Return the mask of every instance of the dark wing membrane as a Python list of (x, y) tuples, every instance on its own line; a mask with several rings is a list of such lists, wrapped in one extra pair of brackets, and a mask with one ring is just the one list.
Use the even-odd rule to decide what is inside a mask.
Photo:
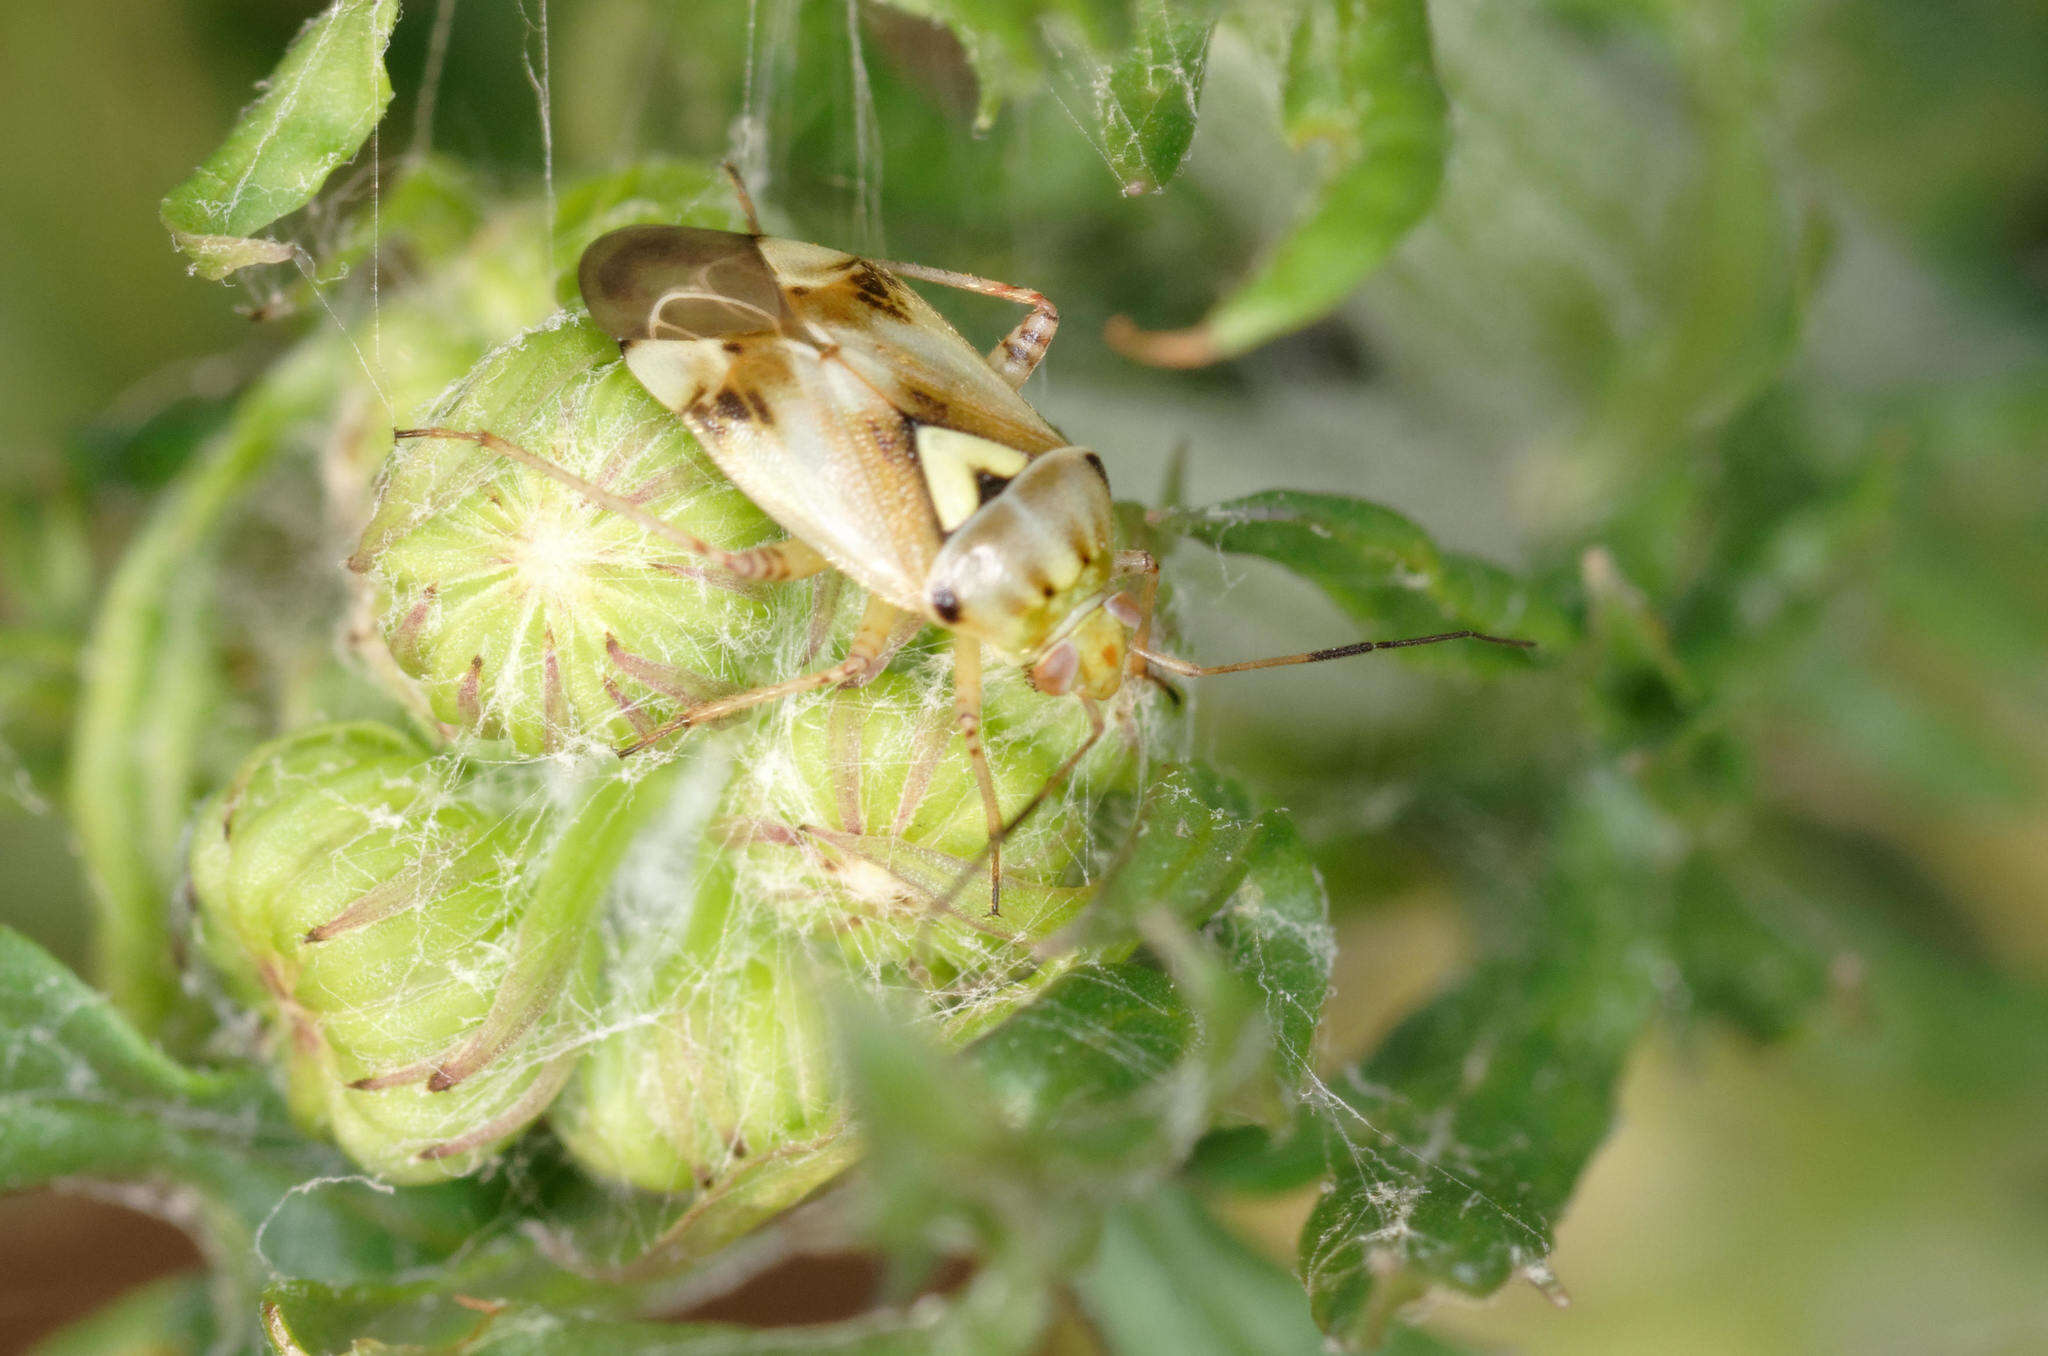
[(643, 225), (618, 229), (599, 238), (586, 249), (579, 264), (579, 288), (595, 323), (620, 340), (725, 338), (793, 330), (794, 321), (780, 285), (755, 236), (684, 226)]

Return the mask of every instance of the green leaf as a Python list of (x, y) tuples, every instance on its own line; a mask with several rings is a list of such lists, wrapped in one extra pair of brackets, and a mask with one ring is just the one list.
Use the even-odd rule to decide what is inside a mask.
[[(1159, 528), (1227, 552), (1271, 559), (1318, 586), (1337, 604), (1388, 639), (1450, 629), (1473, 629), (1495, 636), (1536, 641), (1539, 653), (1564, 649), (1574, 642), (1573, 630), (1561, 612), (1534, 588), (1477, 559), (1442, 552), (1419, 526), (1395, 511), (1372, 502), (1340, 495), (1274, 489), (1199, 509), (1176, 510), (1159, 515)], [(1467, 640), (1430, 648), (1435, 659), (1483, 668), (1520, 666), (1529, 662), (1525, 651)]]
[[(1263, 999), (1300, 1040), (1300, 1009), (1321, 1006), (1321, 897), (1304, 863), (1288, 860), (1289, 839), (1262, 854), (1253, 847), (1254, 826), (1216, 804), (1230, 797), (1215, 781), (1185, 767), (1148, 800), (1131, 850), (1104, 889), (1121, 889), (1130, 924), (1167, 966), (1092, 963), (1070, 971), (960, 1058), (946, 1056), (904, 1025), (849, 998), (835, 1022), (882, 1212), (881, 1234), (895, 1249), (916, 1255), (936, 1219), (965, 1217), (988, 1245), (1040, 1269), (1068, 1259), (1128, 1175), (1181, 1162), (1226, 1100), (1274, 1058), (1261, 1021)], [(1224, 910), (1221, 951), (1184, 929), (1217, 911)], [(1256, 861), (1259, 882), (1237, 888)]]
[[(1249, 823), (1238, 816), (1235, 794), (1192, 767), (1156, 785), (1131, 853), (1103, 888), (1115, 891), (1171, 972), (1131, 963), (1087, 965), (1060, 978), (1038, 999), (972, 1048), (976, 1062), (1007, 1119), (1041, 1138), (1055, 1136), (1073, 1155), (1108, 1161), (1137, 1154), (1184, 1154), (1188, 1144), (1161, 1131), (1157, 1098), (1175, 1096), (1168, 1085), (1186, 1076), (1198, 1102), (1241, 1076), (1233, 1046), (1254, 1010), (1263, 1018), (1270, 1064), (1284, 1088), (1297, 1089), (1307, 1074), (1310, 1046), (1325, 1002), (1334, 950), (1321, 883), (1292, 828), (1277, 814)], [(1212, 960), (1174, 923), (1204, 921)], [(1204, 1061), (1200, 1078), (1183, 1066)]]
[(1297, 832), (1285, 816), (1275, 813), (1261, 817), (1259, 835), (1249, 856), (1247, 874), (1228, 904), (1211, 919), (1208, 930), (1231, 970), (1251, 981), (1260, 997), (1266, 1022), (1281, 1062), (1280, 1072), (1290, 1088), (1298, 1088), (1310, 1072), (1313, 1042), (1329, 992), (1329, 978), (1336, 955), (1336, 941), (1328, 919), (1328, 902), (1319, 876)]
[(338, 1288), (305, 1281), (287, 1281), (267, 1288), (261, 1300), (261, 1323), (273, 1351), (285, 1356), (394, 1347), (412, 1351), (443, 1351), (465, 1347), (493, 1326), (496, 1316), (465, 1304), (435, 1282)]
[(1700, 855), (1687, 863), (1676, 884), (1668, 941), (1693, 1005), (1701, 1015), (1720, 1017), (1757, 1041), (1782, 1039), (1812, 1010), (1827, 990), (1827, 958), (1812, 939), (1790, 929), (1783, 918), (1767, 913), (1751, 896), (1739, 888), (1717, 861)]
[(1248, 870), (1247, 853), (1259, 830), (1236, 793), (1212, 773), (1194, 764), (1169, 764), (1157, 769), (1136, 810), (1136, 825), (1085, 912), (1051, 941), (1052, 949), (1077, 949), (1089, 954), (1115, 955), (1135, 944), (1147, 916), (1159, 909), (1192, 926), (1204, 923), (1229, 899)]
[(977, 131), (986, 131), (1006, 103), (1039, 91), (1055, 49), (1078, 47), (1100, 51), (1118, 49), (1129, 34), (1129, 15), (1119, 0), (893, 0), (890, 7), (945, 25), (956, 36), (975, 74), (979, 90), (975, 124)]
[(1076, 1289), (1090, 1316), (1118, 1356), (1171, 1352), (1179, 1356), (1281, 1356), (1286, 1353), (1314, 1356), (1324, 1350), (1324, 1340), (1310, 1317), (1300, 1283), (1282, 1267), (1252, 1250), (1228, 1231), (1187, 1191), (1166, 1185), (1111, 1212), (1093, 1260), (1077, 1279)]
[(204, 1274), (192, 1273), (164, 1278), (126, 1292), (97, 1311), (48, 1336), (29, 1349), (27, 1356), (200, 1356), (220, 1348), (216, 1338), (219, 1330)]
[(1603, 1017), (1599, 991), (1581, 992), (1571, 975), (1489, 966), (1400, 1026), (1378, 1054), (1332, 1083), (1340, 1104), (1331, 1111), (1353, 1153), (1333, 1152), (1333, 1181), (1303, 1229), (1301, 1263), (1317, 1318), (1332, 1335), (1368, 1342), (1398, 1304), (1432, 1283), (1474, 1295), (1490, 1294), (1518, 1273), (1541, 1279), (1557, 1219), (1583, 1167), (1608, 1132), (1622, 1060), (1641, 1028), (1641, 1003), (1624, 1006), (1619, 1021)]
[(1139, 7), (1139, 27), (1129, 48), (1114, 58), (1104, 77), (1095, 80), (1095, 118), (1105, 155), (1128, 195), (1159, 191), (1177, 175), (1186, 160), (1194, 138), (1210, 40), (1216, 21), (1203, 7), (1176, 0), (1151, 0)]
[(1078, 970), (965, 1056), (945, 1054), (902, 1023), (860, 1002), (843, 1003), (834, 1026), (842, 1033), (843, 1063), (868, 1151), (866, 1195), (879, 1241), (914, 1274), (945, 1248), (973, 1238), (984, 1257), (1043, 1283), (1067, 1274), (1085, 1258), (1103, 1216), (1136, 1175), (1177, 1163), (1240, 1076), (1234, 1055), (1244, 1048), (1227, 1003), (1191, 1008), (1176, 985), (1158, 971), (1128, 965)]
[(1213, 1131), (1199, 1143), (1188, 1165), (1190, 1173), (1200, 1182), (1233, 1191), (1255, 1193), (1276, 1193), (1295, 1190), (1325, 1176), (1328, 1156), (1327, 1129), (1319, 1109), (1311, 1102), (1299, 1108), (1293, 1123), (1278, 1131), (1256, 1124), (1227, 1126)]
[(398, 0), (337, 0), (298, 34), (271, 75), (261, 96), (244, 112), (220, 148), (162, 201), (160, 217), (199, 275), (216, 281), (250, 265), (290, 261), (294, 247), (253, 234), (307, 204), (333, 171), (356, 154), (375, 128), (392, 93), (382, 56), (398, 14)]
[[(873, 1185), (870, 1208), (877, 1237), (892, 1254), (922, 1264), (936, 1255), (933, 1224), (946, 1220), (991, 1245), (1027, 1248), (1046, 1240), (1033, 1237), (1005, 1238), (1005, 1216), (1028, 1225), (1027, 1213), (1003, 1202), (1001, 1185), (1038, 1179), (1035, 1161), (1043, 1157), (998, 1115), (987, 1082), (906, 1019), (908, 1014), (883, 1010), (873, 999), (846, 987), (831, 1008), (831, 1024), (838, 1037), (839, 1063), (867, 1151), (863, 1168)], [(1042, 1197), (1035, 1212), (1041, 1221), (1051, 1216), (1056, 1197)]]
[(1400, 1305), (1433, 1285), (1484, 1296), (1518, 1275), (1547, 1288), (1554, 1286), (1546, 1265), (1556, 1221), (1587, 1162), (1608, 1133), (1625, 1058), (1655, 1009), (1663, 961), (1647, 931), (1665, 898), (1672, 830), (1627, 782), (1599, 776), (1583, 786), (1555, 833), (1555, 862), (1541, 934), (1530, 954), (1491, 961), (1399, 1025), (1375, 1053), (1332, 1079), (1327, 1106), (1332, 1180), (1301, 1233), (1301, 1265), (1317, 1321), (1339, 1341), (1370, 1344)]
[(1087, 966), (1063, 977), (1038, 1000), (973, 1047), (973, 1057), (1008, 1120), (1037, 1134), (1065, 1124), (1068, 1148), (1086, 1150), (1071, 1136), (1072, 1122), (1092, 1111), (1113, 1107), (1164, 1078), (1186, 1053), (1195, 1034), (1191, 1017), (1166, 975), (1144, 965)]
[(204, 1076), (180, 1067), (139, 1036), (104, 999), (44, 952), (12, 930), (0, 929), (0, 1106), (0, 1191), (20, 1189), (68, 1176), (132, 1178), (167, 1169), (228, 1181), (233, 1173), (234, 1150), (253, 1137), (290, 1135), (275, 1117), (251, 1121), (252, 1107), (268, 1115), (259, 1074)]
[(1132, 357), (1169, 366), (1198, 366), (1239, 354), (1327, 315), (1381, 264), (1434, 202), (1441, 182), (1449, 138), (1444, 95), (1437, 80), (1424, 0), (1312, 0), (1296, 29), (1289, 58), (1283, 109), (1287, 132), (1295, 144), (1319, 143), (1326, 153), (1315, 201), (1248, 279), (1215, 305), (1195, 328), (1149, 334), (1119, 325), (1111, 341)]

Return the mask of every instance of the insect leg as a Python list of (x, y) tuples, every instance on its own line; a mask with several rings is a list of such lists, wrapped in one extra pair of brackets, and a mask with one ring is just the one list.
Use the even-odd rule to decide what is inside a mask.
[[(1106, 722), (1101, 706), (1091, 698), (1076, 694), (1091, 723), (1091, 730), (1079, 746), (1069, 755), (1017, 814), (991, 832), (989, 842), (939, 898), (933, 908), (940, 909), (947, 907), (965, 885), (979, 870), (983, 860), (999, 861), (1000, 845), (1061, 787), (1106, 731)], [(958, 681), (958, 666), (956, 661), (956, 685)]]
[(1059, 321), (1058, 309), (1038, 291), (967, 274), (915, 264), (877, 261), (879, 266), (899, 276), (1002, 298), (1031, 307), (1033, 312), (1018, 324), (988, 355), (988, 362), (1013, 387), (1021, 387), (1037, 366), (1053, 340)]
[(825, 669), (696, 704), (620, 750), (622, 758), (683, 729), (714, 721), (742, 710), (788, 696), (827, 687), (856, 682), (869, 676), (879, 664), (902, 612), (878, 597), (871, 596), (859, 627), (844, 659)]
[(751, 234), (758, 237), (763, 234), (758, 215), (744, 180), (736, 164), (728, 159), (721, 162), (721, 168), (731, 181), (735, 194), (747, 220)]
[(1125, 655), (1125, 674), (1127, 678), (1144, 680), (1159, 688), (1178, 706), (1186, 700), (1180, 688), (1169, 682), (1147, 661), (1143, 652), (1148, 649), (1156, 610), (1160, 571), (1157, 561), (1149, 552), (1141, 549), (1120, 550), (1115, 557), (1113, 581), (1135, 576), (1143, 577), (1135, 603), (1127, 594), (1113, 594), (1104, 604), (1105, 609), (1132, 632), (1132, 641)]
[(1146, 672), (1145, 649), (1150, 645), (1150, 636), (1156, 608), (1160, 573), (1158, 562), (1148, 551), (1135, 549), (1117, 552), (1113, 568), (1118, 576), (1142, 575), (1135, 619), (1112, 612), (1133, 629), (1133, 640), (1126, 658), (1126, 672), (1131, 676), (1140, 676)]
[(981, 642), (956, 632), (954, 651), (954, 682), (956, 702), (956, 722), (984, 803), (989, 841), (985, 850), (989, 865), (990, 916), (1000, 913), (1001, 845), (1004, 828), (1000, 806), (981, 736), (982, 703)]
[(396, 439), (441, 438), (471, 442), (564, 485), (600, 507), (617, 514), (690, 553), (702, 557), (739, 578), (775, 582), (800, 579), (817, 573), (827, 567), (826, 559), (806, 544), (794, 538), (737, 551), (723, 550), (668, 523), (627, 498), (609, 491), (502, 437), (488, 431), (439, 428), (396, 429)]

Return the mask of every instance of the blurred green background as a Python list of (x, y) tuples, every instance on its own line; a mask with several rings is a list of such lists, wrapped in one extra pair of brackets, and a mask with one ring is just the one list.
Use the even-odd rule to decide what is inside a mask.
[[(1353, 493), (1400, 509), (1447, 546), (1526, 575), (1586, 638), (1543, 671), (1477, 682), (1449, 664), (1346, 666), (1215, 682), (1198, 693), (1200, 751), (1297, 815), (1328, 881), (1343, 948), (1325, 1042), (1333, 1063), (1357, 1056), (1424, 1000), (1488, 963), (1571, 948), (1570, 915), (1540, 892), (1589, 781), (1630, 777), (1683, 847), (1794, 960), (1733, 950), (1720, 996), (1691, 973), (1625, 1063), (1618, 1121), (1564, 1217), (1552, 1266), (1574, 1303), (1558, 1313), (1530, 1286), (1485, 1306), (1446, 1302), (1424, 1324), (1448, 1339), (1523, 1351), (2042, 1351), (2048, 1339), (2048, 193), (2048, 5), (2014, 0), (1682, 4), (1644, 0), (1441, 3), (1430, 8), (1452, 142), (1441, 196), (1383, 270), (1329, 318), (1218, 368), (1170, 374), (1129, 363), (1099, 338), (1112, 314), (1157, 327), (1190, 324), (1284, 230), (1317, 171), (1275, 128), (1274, 18), (1245, 6), (1210, 49), (1192, 159), (1165, 193), (1126, 195), (1089, 100), (1091, 71), (1056, 59), (979, 135), (959, 50), (888, 13), (848, 30), (844, 5), (557, 2), (458, 8), (434, 114), (434, 144), (507, 196), (541, 191), (545, 145), (561, 179), (661, 152), (716, 157), (749, 112), (745, 162), (778, 232), (1030, 284), (1060, 303), (1066, 324), (1033, 396), (1068, 433), (1103, 450), (1123, 496), (1157, 503), (1183, 444), (1187, 503), (1281, 486)], [(212, 147), (312, 6), (261, 0), (109, 0), (82, 7), (11, 5), (0, 18), (0, 371), (0, 919), (86, 966), (90, 912), (62, 813), (65, 747), (95, 595), (137, 520), (236, 387), (298, 333), (366, 319), (358, 278), (290, 318), (252, 322), (276, 283), (218, 287), (185, 276), (155, 205)], [(1173, 561), (1186, 651), (1217, 661), (1352, 638), (1359, 619), (1277, 573), (1189, 548)], [(433, 5), (400, 23), (383, 155), (412, 140)], [(1289, 1261), (1306, 1198), (1237, 1198), (1228, 1212)], [(977, 335), (1009, 322), (1001, 306), (947, 305)], [(547, 75), (553, 118), (539, 118), (527, 65)]]

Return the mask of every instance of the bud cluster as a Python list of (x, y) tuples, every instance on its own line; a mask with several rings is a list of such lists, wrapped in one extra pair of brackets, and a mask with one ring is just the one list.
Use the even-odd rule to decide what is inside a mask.
[[(991, 915), (987, 812), (957, 734), (947, 646), (914, 641), (865, 686), (789, 697), (618, 758), (691, 704), (825, 666), (842, 652), (863, 600), (837, 575), (777, 586), (728, 576), (677, 538), (735, 550), (783, 536), (623, 366), (616, 345), (578, 315), (562, 315), (488, 352), (417, 421), (432, 434), (400, 439), (379, 475), (376, 506), (350, 563), (370, 596), (376, 681), (422, 718), (417, 736), (370, 724), (312, 727), (266, 745), (205, 808), (192, 846), (192, 877), (207, 951), (241, 997), (267, 1014), (295, 1109), (370, 1171), (403, 1182), (475, 1170), (542, 1114), (580, 1165), (606, 1180), (667, 1192), (722, 1190), (762, 1161), (842, 1162), (844, 1123), (825, 1014), (836, 988), (886, 989), (920, 1003), (941, 1035), (965, 1041), (1029, 998), (1048, 971), (1042, 946), (1084, 903), (1097, 803), (1130, 775), (1130, 742), (1119, 724), (1002, 849), (1002, 912)], [(1084, 712), (999, 667), (987, 675), (982, 732), (1002, 806), (1012, 815), (1036, 796), (1090, 732)], [(820, 1179), (794, 1173), (792, 1199)]]

